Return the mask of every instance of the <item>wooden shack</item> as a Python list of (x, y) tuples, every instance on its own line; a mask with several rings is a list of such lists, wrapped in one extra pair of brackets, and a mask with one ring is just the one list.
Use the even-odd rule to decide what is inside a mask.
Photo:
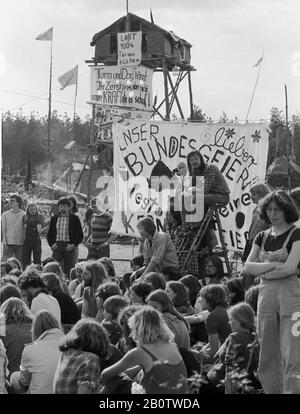
[(95, 46), (95, 54), (93, 59), (95, 64), (100, 63), (107, 65), (113, 65), (117, 64), (117, 59), (118, 47), (117, 40), (118, 38), (117, 33), (126, 32), (126, 24), (128, 18), (129, 31), (142, 31), (142, 64), (152, 68), (157, 68), (162, 60), (167, 64), (168, 70), (171, 70), (175, 64), (184, 70), (193, 69), (190, 65), (191, 57), (190, 49), (192, 45), (172, 32), (164, 29), (134, 14), (130, 13), (122, 17), (103, 30), (95, 34), (92, 39), (91, 46)]

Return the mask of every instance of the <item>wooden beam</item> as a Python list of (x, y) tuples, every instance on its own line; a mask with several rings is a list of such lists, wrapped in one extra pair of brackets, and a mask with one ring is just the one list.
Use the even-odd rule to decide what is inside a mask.
[(170, 75), (168, 71), (167, 73), (168, 79), (173, 93), (172, 98), (174, 97), (176, 101), (178, 109), (180, 113), (181, 119), (184, 119), (184, 117), (182, 109), (177, 95), (177, 91), (175, 91), (173, 83)]
[(164, 79), (165, 99), (166, 113), (165, 120), (170, 120), (170, 104), (169, 100), (168, 83), (168, 79), (167, 74), (168, 70), (167, 65), (164, 61), (163, 65), (164, 73), (163, 71)]
[(194, 111), (193, 104), (193, 98), (192, 89), (191, 78), (191, 74), (192, 73), (188, 72), (188, 81), (189, 89), (190, 105), (190, 119), (193, 120)]

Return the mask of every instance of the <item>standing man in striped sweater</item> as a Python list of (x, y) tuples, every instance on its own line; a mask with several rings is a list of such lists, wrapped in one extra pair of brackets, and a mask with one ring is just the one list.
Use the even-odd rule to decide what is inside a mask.
[(91, 207), (94, 212), (91, 219), (91, 234), (89, 238), (86, 243), (88, 249), (88, 253), (87, 260), (92, 259), (98, 259), (102, 257), (110, 257), (110, 248), (109, 244), (117, 236), (109, 232), (112, 224), (112, 215), (107, 211), (101, 210), (99, 206), (97, 208), (97, 196), (91, 200)]

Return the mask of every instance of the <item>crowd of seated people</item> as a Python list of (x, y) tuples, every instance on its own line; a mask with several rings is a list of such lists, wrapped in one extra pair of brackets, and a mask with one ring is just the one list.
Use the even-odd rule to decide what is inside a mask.
[(300, 254), (300, 229), (294, 224), (300, 216), (289, 196), (281, 190), (267, 194), (259, 204), (260, 215), (269, 225), (268, 229), (256, 235), (242, 273), (230, 278), (225, 277), (222, 260), (218, 256), (208, 255), (204, 262), (204, 274), (197, 275), (180, 271), (174, 246), (166, 233), (158, 232), (151, 218), (142, 219), (138, 226), (145, 240), (145, 254), (131, 259), (132, 273), (117, 274), (110, 258), (90, 259), (75, 264), (68, 274), (63, 271), (60, 263), (52, 259), (43, 264), (30, 264), (24, 270), (18, 260), (8, 258), (1, 264), (0, 313), (5, 323), (0, 326), (0, 393), (63, 394), (106, 394), (135, 393), (137, 383), (146, 394), (186, 394), (194, 392), (201, 394), (223, 394), (260, 392), (271, 393), (300, 393), (300, 389), (293, 377), (299, 374), (300, 354), (300, 335), (289, 335), (296, 321), (293, 315), (300, 310), (300, 282), (298, 269)]

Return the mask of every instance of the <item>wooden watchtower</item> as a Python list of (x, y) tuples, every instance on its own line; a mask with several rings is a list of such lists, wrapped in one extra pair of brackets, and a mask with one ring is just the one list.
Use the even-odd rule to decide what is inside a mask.
[[(153, 71), (162, 73), (164, 82), (164, 97), (161, 102), (157, 102), (157, 97), (155, 97), (152, 108), (151, 117), (158, 116), (163, 120), (170, 120), (170, 115), (173, 107), (176, 103), (181, 119), (188, 118), (184, 116), (178, 95), (179, 87), (183, 85), (183, 81), (187, 78), (189, 87), (184, 89), (188, 91), (190, 111), (189, 118), (193, 119), (193, 102), (191, 78), (191, 71), (195, 70), (191, 64), (191, 44), (179, 37), (171, 31), (166, 30), (153, 23), (146, 20), (132, 13), (128, 13), (103, 30), (95, 34), (90, 44), (95, 48), (94, 56), (85, 62), (92, 66), (102, 65), (103, 66), (113, 66), (117, 65), (118, 59), (118, 33), (142, 31), (142, 45), (141, 64), (153, 70)], [(111, 135), (112, 119), (101, 112), (97, 113), (97, 107), (95, 103), (92, 104), (93, 115), (92, 127), (90, 139), (89, 171), (88, 200), (90, 197), (90, 183), (94, 168), (92, 158), (92, 154), (98, 153), (99, 164), (102, 164), (101, 157), (107, 159), (112, 159), (112, 147), (113, 141)], [(110, 158), (103, 150), (111, 151)], [(172, 77), (170, 73), (176, 74), (176, 78)], [(98, 130), (95, 125), (98, 121)]]
[[(181, 119), (185, 118), (183, 112), (178, 96), (178, 90), (184, 79), (187, 77), (190, 108), (190, 117), (192, 120), (193, 114), (193, 104), (191, 78), (191, 71), (195, 70), (191, 64), (191, 44), (179, 37), (171, 31), (168, 31), (132, 13), (128, 13), (103, 30), (95, 34), (90, 45), (95, 47), (95, 53), (93, 58), (86, 62), (94, 64), (117, 65), (118, 49), (117, 39), (118, 33), (129, 31), (142, 31), (142, 65), (152, 68), (156, 72), (162, 72), (164, 79), (164, 99), (160, 103), (154, 102), (152, 115), (157, 115), (164, 120), (169, 120), (173, 106), (176, 102)], [(176, 74), (176, 82), (173, 81), (170, 73)], [(165, 113), (162, 113), (163, 104), (165, 107)]]

